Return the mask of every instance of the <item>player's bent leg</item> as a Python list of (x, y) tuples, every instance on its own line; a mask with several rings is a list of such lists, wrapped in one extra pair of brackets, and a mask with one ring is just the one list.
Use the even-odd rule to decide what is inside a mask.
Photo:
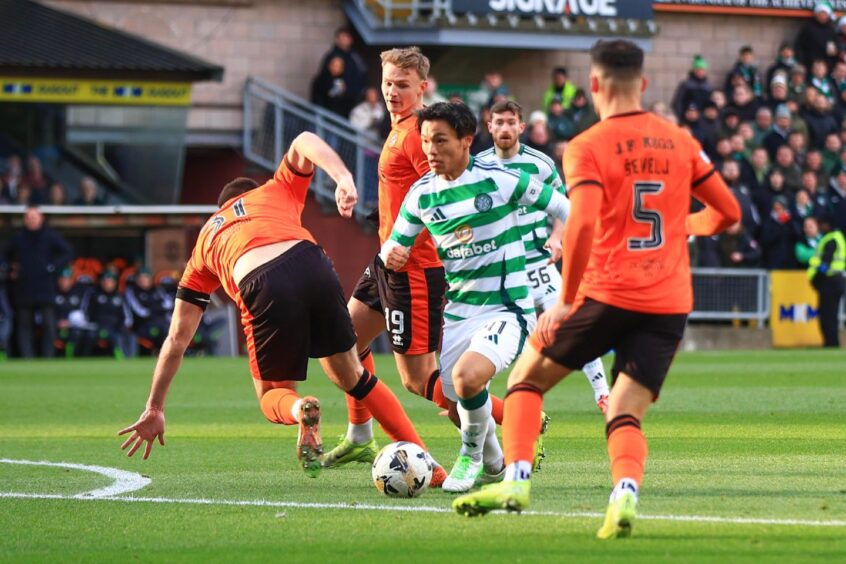
[(320, 434), (320, 404), (318, 399), (313, 396), (300, 397), (296, 390), (297, 381), (269, 381), (254, 379), (254, 383), (262, 412), (269, 421), (280, 424), (289, 425), (298, 425), (297, 456), (307, 475), (314, 478), (319, 474), (321, 466), (320, 461), (323, 451), (322, 440)]
[(422, 354), (402, 354), (395, 351), (394, 356), (399, 374), (404, 387), (413, 394), (423, 397), (427, 397), (427, 388), (429, 383), (438, 371), (438, 366), (435, 352), (429, 352)]
[(641, 429), (641, 422), (654, 398), (654, 392), (638, 382), (625, 373), (621, 373), (617, 378), (610, 396), (608, 410), (606, 414), (606, 428), (607, 446), (614, 488), (609, 498), (609, 504), (603, 526), (597, 531), (597, 538), (602, 539), (618, 538), (630, 536), (636, 513), (638, 491), (643, 478), (645, 464), (648, 454), (648, 446)]

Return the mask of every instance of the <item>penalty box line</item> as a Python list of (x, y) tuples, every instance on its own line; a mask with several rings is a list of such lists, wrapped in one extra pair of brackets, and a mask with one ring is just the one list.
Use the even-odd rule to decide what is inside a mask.
[[(106, 501), (130, 503), (150, 503), (175, 504), (266, 507), (273, 508), (348, 510), (420, 513), (453, 513), (452, 509), (433, 506), (401, 506), (355, 503), (287, 502), (281, 501), (253, 500), (221, 500), (198, 498), (194, 499), (188, 498), (183, 499), (155, 497), (122, 496), (122, 497), (49, 494), (37, 494), (10, 492), (0, 492), (0, 498), (90, 501)], [(741, 524), (787, 526), (828, 527), (846, 527), (846, 521), (834, 520), (825, 521), (817, 520), (755, 518), (684, 515), (638, 515), (638, 520), (645, 520), (726, 524)], [(525, 511), (521, 515), (534, 516), (572, 518), (604, 518), (604, 513), (587, 512)], [(502, 513), (493, 513), (493, 515), (505, 515)]]

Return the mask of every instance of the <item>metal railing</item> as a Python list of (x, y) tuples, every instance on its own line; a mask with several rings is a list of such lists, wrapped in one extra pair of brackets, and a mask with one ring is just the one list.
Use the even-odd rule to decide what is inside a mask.
[[(254, 77), (249, 77), (245, 84), (243, 145), (245, 158), (271, 171), (277, 168), (287, 147), (296, 136), (305, 131), (313, 132), (326, 141), (340, 156), (353, 175), (359, 192), (359, 200), (355, 211), (359, 220), (365, 217), (376, 207), (378, 190), (378, 161), (382, 142), (371, 135), (354, 128), (349, 121), (334, 113), (313, 104), (275, 85)], [(334, 206), (334, 184), (323, 171), (318, 169), (311, 187), (321, 204), (330, 207)]]
[(694, 309), (689, 318), (693, 320), (755, 320), (760, 328), (767, 322), (770, 312), (769, 272), (761, 269), (697, 268), (693, 268)]
[(433, 20), (445, 16), (451, 16), (451, 0), (355, 0), (360, 9), (366, 10), (382, 20), (381, 22), (384, 27), (390, 27), (400, 21), (408, 23), (414, 23), (424, 19)]

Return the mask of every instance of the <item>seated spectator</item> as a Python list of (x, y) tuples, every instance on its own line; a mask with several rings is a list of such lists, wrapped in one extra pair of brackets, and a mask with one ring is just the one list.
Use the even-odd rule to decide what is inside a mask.
[(738, 57), (734, 65), (729, 72), (727, 76), (724, 89), (728, 98), (734, 98), (734, 93), (738, 83), (737, 78), (739, 77), (746, 85), (750, 90), (752, 97), (759, 98), (763, 95), (763, 90), (760, 75), (757, 67), (755, 63), (755, 56), (753, 48), (749, 45), (745, 45), (740, 48), (738, 52)]
[(354, 128), (360, 131), (370, 133), (373, 137), (378, 139), (380, 136), (380, 128), (381, 122), (385, 119), (386, 111), (384, 101), (382, 100), (378, 89), (374, 87), (370, 87), (365, 90), (364, 100), (353, 108), (350, 115), (350, 121)]
[(54, 306), (57, 328), (55, 346), (57, 350), (67, 358), (73, 358), (80, 350), (80, 345), (86, 338), (90, 339), (88, 327), (81, 309), (83, 300), (90, 287), (86, 283), (78, 284), (74, 281), (72, 270), (68, 268), (61, 272), (57, 281), (58, 290), (54, 299)]
[(729, 268), (755, 268), (760, 266), (761, 252), (757, 242), (747, 233), (742, 223), (738, 222), (729, 227), (725, 232), (720, 235), (718, 244), (721, 262), (721, 266)]
[(741, 221), (746, 231), (754, 237), (760, 227), (761, 221), (758, 211), (753, 203), (752, 195), (748, 187), (740, 182), (740, 167), (738, 162), (734, 160), (727, 160), (722, 165), (721, 174), (724, 180), (734, 195), (741, 209), (742, 215)]
[(822, 154), (820, 150), (816, 149), (811, 149), (806, 155), (804, 166), (804, 170), (812, 171), (816, 174), (818, 186), (823, 187), (828, 186), (831, 176), (829, 171), (834, 167), (826, 169), (824, 166)]
[(840, 166), (832, 178), (828, 186), (829, 208), (832, 220), (832, 227), (836, 228), (846, 233), (846, 166)]
[(769, 132), (763, 137), (763, 147), (767, 150), (770, 160), (774, 160), (776, 151), (780, 146), (786, 144), (788, 140), (788, 136), (791, 129), (792, 119), (791, 113), (786, 105), (781, 105), (776, 110), (774, 122)]
[(778, 196), (773, 199), (771, 211), (763, 221), (759, 238), (763, 256), (763, 267), (769, 269), (789, 269), (795, 266), (793, 247), (795, 235), (788, 206), (788, 200), (782, 196)]
[(713, 159), (715, 167), (719, 169), (722, 165), (722, 163), (728, 160), (733, 160), (733, 156), (731, 143), (729, 137), (720, 137), (717, 141), (715, 149), (715, 155)]
[(577, 89), (569, 108), (565, 109), (565, 113), (575, 125), (576, 131), (575, 136), (599, 122), (599, 118), (594, 109), (586, 93), (583, 89)]
[(824, 169), (832, 172), (840, 166), (841, 159), (840, 157), (842, 150), (842, 142), (839, 133), (830, 133), (826, 138), (824, 148), (822, 152), (823, 166)]
[(793, 193), (801, 187), (801, 171), (795, 160), (794, 150), (789, 145), (783, 145), (777, 150), (775, 161), (773, 168), (781, 173), (784, 179), (785, 188)]
[(348, 117), (357, 98), (351, 89), (345, 74), (345, 63), (343, 57), (335, 56), (330, 59), (325, 69), (313, 79), (311, 89), (311, 101), (315, 104), (343, 117)]
[(122, 358), (128, 354), (132, 348), (129, 343), (130, 336), (128, 330), (132, 324), (132, 315), (124, 296), (119, 293), (117, 287), (117, 274), (107, 270), (100, 278), (99, 286), (88, 293), (85, 298), (81, 307), (86, 319), (94, 328), (93, 342), (89, 341), (85, 347), (85, 353), (97, 350), (104, 350), (118, 358)]
[(781, 73), (777, 73), (773, 78), (769, 84), (769, 91), (766, 104), (773, 114), (774, 114), (779, 105), (786, 104), (789, 99), (787, 76)]
[(769, 173), (763, 190), (753, 194), (753, 198), (763, 222), (763, 218), (771, 211), (773, 199), (778, 196), (792, 197), (792, 193), (787, 190), (784, 183), (784, 176), (777, 170), (771, 168)]
[(752, 170), (752, 176), (744, 180), (749, 187), (753, 195), (756, 194), (765, 188), (769, 169), (769, 158), (765, 148), (759, 147), (752, 151), (749, 162)]
[(134, 284), (128, 286), (124, 295), (132, 315), (132, 327), (139, 344), (148, 351), (156, 351), (160, 349), (167, 334), (169, 322), (168, 317), (173, 305), (172, 301), (163, 290), (154, 287), (151, 272), (145, 268), (140, 268), (134, 277)]
[(806, 87), (806, 70), (804, 66), (800, 65), (796, 65), (790, 72), (788, 83), (788, 99), (799, 102), (804, 98)]
[(810, 213), (820, 218), (826, 218), (829, 214), (829, 198), (824, 188), (820, 185), (816, 174), (810, 170), (805, 170), (802, 174), (802, 185), (801, 189), (807, 192), (811, 208)]
[(739, 127), (736, 136), (732, 136), (732, 140), (735, 137), (739, 137), (742, 143), (740, 150), (746, 158), (756, 146), (755, 139), (755, 130), (752, 122), (742, 122)]
[(801, 114), (807, 124), (809, 133), (809, 146), (813, 148), (821, 149), (824, 147), (826, 137), (831, 133), (837, 133), (839, 130), (839, 125), (832, 113), (830, 104), (827, 98), (823, 95), (819, 95), (814, 98), (813, 107)]
[(804, 189), (801, 189), (796, 192), (791, 208), (791, 218), (794, 223), (794, 229), (801, 228), (805, 218), (815, 216), (814, 209), (814, 205), (809, 195), (808, 191)]
[(720, 135), (722, 136), (729, 137), (735, 134), (741, 122), (740, 116), (736, 108), (732, 106), (727, 106), (722, 113)]
[(575, 95), (577, 88), (568, 78), (567, 68), (562, 67), (557, 67), (552, 70), (551, 84), (544, 93), (542, 103), (542, 108), (545, 113), (549, 113), (552, 100), (557, 97), (561, 102), (563, 109), (569, 108), (572, 100)]
[(105, 205), (105, 198), (99, 195), (97, 185), (93, 178), (89, 177), (83, 177), (80, 182), (79, 187), (79, 195), (74, 201), (73, 205), (80, 206), (94, 206)]
[(833, 82), (829, 77), (826, 62), (821, 59), (816, 59), (811, 66), (811, 73), (808, 79), (808, 84), (816, 89), (819, 95), (823, 96), (828, 99), (829, 103), (834, 104), (836, 96), (836, 88)]
[(796, 66), (797, 62), (794, 56), (794, 52), (793, 45), (789, 42), (784, 42), (780, 45), (777, 57), (774, 64), (768, 68), (765, 80), (767, 85), (771, 85), (774, 77), (777, 73), (782, 74), (785, 78), (785, 86), (786, 84), (786, 78), (792, 69)]
[(438, 92), (438, 83), (435, 77), (430, 74), (427, 79), (427, 85), (423, 95), (422, 101), (425, 106), (429, 106), (441, 102), (448, 102), (447, 98), (442, 95)]
[(708, 69), (708, 62), (699, 55), (695, 55), (687, 78), (678, 84), (671, 103), (672, 110), (679, 121), (683, 120), (683, 115), (691, 104), (697, 107), (701, 111), (710, 100), (714, 87), (708, 81), (707, 73)]
[(804, 218), (802, 232), (794, 247), (794, 252), (796, 261), (801, 268), (807, 268), (811, 259), (815, 256), (818, 245), (821, 238), (817, 219), (811, 215)]
[(806, 143), (805, 138), (799, 131), (793, 130), (788, 134), (788, 145), (793, 151), (795, 163), (801, 169), (804, 165), (806, 154)]
[(796, 56), (800, 63), (808, 68), (815, 59), (824, 59), (828, 65), (833, 65), (837, 58), (838, 54), (837, 46), (838, 38), (833, 26), (833, 9), (829, 2), (819, 0), (814, 7), (814, 16), (812, 20), (808, 21), (801, 27), (794, 44)]
[(743, 81), (734, 88), (728, 108), (737, 112), (741, 122), (750, 121), (754, 121), (756, 116), (757, 111), (760, 104), (754, 95), (750, 87)]
[(31, 190), (29, 201), (30, 205), (41, 205), (47, 202), (47, 192), (50, 181), (44, 173), (40, 160), (36, 156), (32, 155), (27, 160), (27, 173), (23, 181)]
[(18, 186), (24, 180), (24, 176), (21, 158), (17, 155), (13, 154), (7, 158), (6, 166), (6, 170), (2, 178), (2, 192), (0, 192), (0, 199), (9, 203), (17, 203), (19, 200), (17, 192)]
[(763, 106), (757, 110), (754, 124), (753, 125), (753, 133), (754, 131), (753, 141), (754, 147), (758, 147), (763, 146), (764, 139), (771, 129), (773, 125), (773, 114), (769, 107)]
[(64, 187), (60, 182), (55, 182), (49, 188), (47, 201), (45, 205), (56, 206), (66, 205), (66, 196)]

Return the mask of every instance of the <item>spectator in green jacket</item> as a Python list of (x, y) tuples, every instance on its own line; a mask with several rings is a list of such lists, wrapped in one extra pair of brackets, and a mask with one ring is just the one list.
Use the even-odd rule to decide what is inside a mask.
[(569, 108), (572, 100), (576, 92), (576, 87), (572, 82), (568, 80), (568, 74), (566, 68), (562, 67), (556, 67), (552, 73), (552, 83), (543, 95), (543, 109), (545, 113), (549, 113), (552, 100), (556, 96), (560, 98), (562, 106), (565, 110)]

